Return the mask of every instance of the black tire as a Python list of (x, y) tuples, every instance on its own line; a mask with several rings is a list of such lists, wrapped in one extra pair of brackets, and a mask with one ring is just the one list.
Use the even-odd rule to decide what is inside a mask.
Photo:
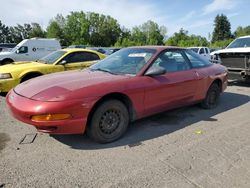
[(90, 137), (97, 142), (102, 143), (108, 143), (116, 140), (122, 136), (126, 131), (129, 123), (129, 115), (128, 111), (126, 107), (123, 103), (118, 100), (109, 100), (104, 102), (99, 105), (91, 118), (90, 123), (87, 128), (87, 133), (89, 137)]
[(42, 74), (29, 74), (25, 76), (21, 79), (20, 83), (22, 83), (30, 79), (35, 78), (39, 76), (42, 76)]
[(250, 76), (246, 75), (248, 76), (242, 77), (243, 82), (248, 83), (250, 83)]
[(217, 107), (219, 100), (220, 93), (220, 89), (218, 85), (219, 84), (213, 83), (208, 90), (206, 97), (206, 98), (202, 101), (201, 106), (206, 109), (212, 109)]
[(6, 59), (2, 61), (2, 65), (5, 65), (13, 63), (14, 61), (10, 59)]

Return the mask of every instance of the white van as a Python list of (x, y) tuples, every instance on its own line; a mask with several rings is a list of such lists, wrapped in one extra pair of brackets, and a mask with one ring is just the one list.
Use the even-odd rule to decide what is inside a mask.
[(21, 42), (14, 48), (9, 52), (0, 52), (0, 65), (11, 63), (15, 61), (34, 61), (39, 59), (43, 57), (56, 50), (61, 49), (61, 46), (58, 40), (54, 39), (33, 38), (32, 38), (30, 39), (26, 39)]

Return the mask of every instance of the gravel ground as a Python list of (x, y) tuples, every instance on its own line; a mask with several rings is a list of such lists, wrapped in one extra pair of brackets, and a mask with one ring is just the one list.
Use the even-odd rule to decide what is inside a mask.
[(178, 188), (201, 187), (245, 187), (250, 188), (250, 159), (250, 121), (249, 117), (250, 105), (250, 85), (236, 82), (231, 82), (226, 92), (222, 94), (219, 106), (213, 110), (205, 110), (196, 105), (167, 112), (138, 121), (132, 124), (124, 137), (113, 143), (102, 145), (92, 142), (86, 135), (78, 135), (56, 136), (38, 133), (33, 142), (36, 131), (33, 127), (19, 122), (10, 116), (6, 107), (5, 98), (0, 96), (0, 187), (99, 187), (174, 187)]

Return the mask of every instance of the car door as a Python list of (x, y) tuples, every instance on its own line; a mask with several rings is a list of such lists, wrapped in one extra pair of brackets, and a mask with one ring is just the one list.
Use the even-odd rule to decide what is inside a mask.
[(27, 61), (34, 60), (32, 56), (30, 56), (30, 50), (28, 46), (22, 46), (18, 48), (15, 53), (15, 61)]
[(155, 76), (150, 77), (148, 76), (144, 76), (144, 83), (146, 83), (144, 105), (145, 103), (145, 114), (151, 114), (155, 113), (180, 106), (186, 104), (192, 103), (195, 94), (197, 89), (198, 89), (196, 85), (197, 76), (194, 70), (191, 69), (191, 66), (187, 57), (182, 50), (167, 50), (159, 55), (150, 68), (154, 66), (158, 66), (162, 67), (166, 70), (166, 74)]
[(207, 82), (209, 78), (208, 77), (209, 73), (207, 71), (206, 67), (210, 66), (212, 63), (208, 60), (201, 57), (192, 51), (190, 50), (184, 50), (185, 54), (189, 60), (190, 63), (192, 67), (192, 70), (195, 72), (196, 76), (196, 87), (199, 88), (196, 92), (195, 96), (195, 100), (198, 100), (203, 99), (204, 96), (207, 90)]
[(64, 67), (65, 71), (71, 70), (80, 69), (82, 68), (81, 61), (83, 60), (83, 56), (82, 52), (73, 52), (69, 54), (65, 57), (64, 57), (62, 61), (66, 61), (66, 64), (65, 62)]

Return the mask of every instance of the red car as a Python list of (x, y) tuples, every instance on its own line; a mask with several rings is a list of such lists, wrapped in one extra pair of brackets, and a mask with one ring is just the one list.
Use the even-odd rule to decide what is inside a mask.
[(182, 106), (197, 103), (201, 103), (204, 108), (212, 108), (216, 107), (220, 93), (226, 89), (227, 85), (227, 72), (226, 68), (220, 65), (211, 63), (190, 50), (174, 47), (146, 47), (133, 47), (123, 49), (111, 55), (105, 59), (93, 65), (87, 70), (72, 71), (47, 75), (27, 81), (19, 85), (7, 94), (7, 103), (14, 117), (23, 122), (33, 125), (41, 132), (55, 134), (75, 134), (87, 132), (90, 137), (99, 142), (104, 143), (113, 141), (121, 137), (125, 132), (128, 126), (129, 122), (157, 113)]

